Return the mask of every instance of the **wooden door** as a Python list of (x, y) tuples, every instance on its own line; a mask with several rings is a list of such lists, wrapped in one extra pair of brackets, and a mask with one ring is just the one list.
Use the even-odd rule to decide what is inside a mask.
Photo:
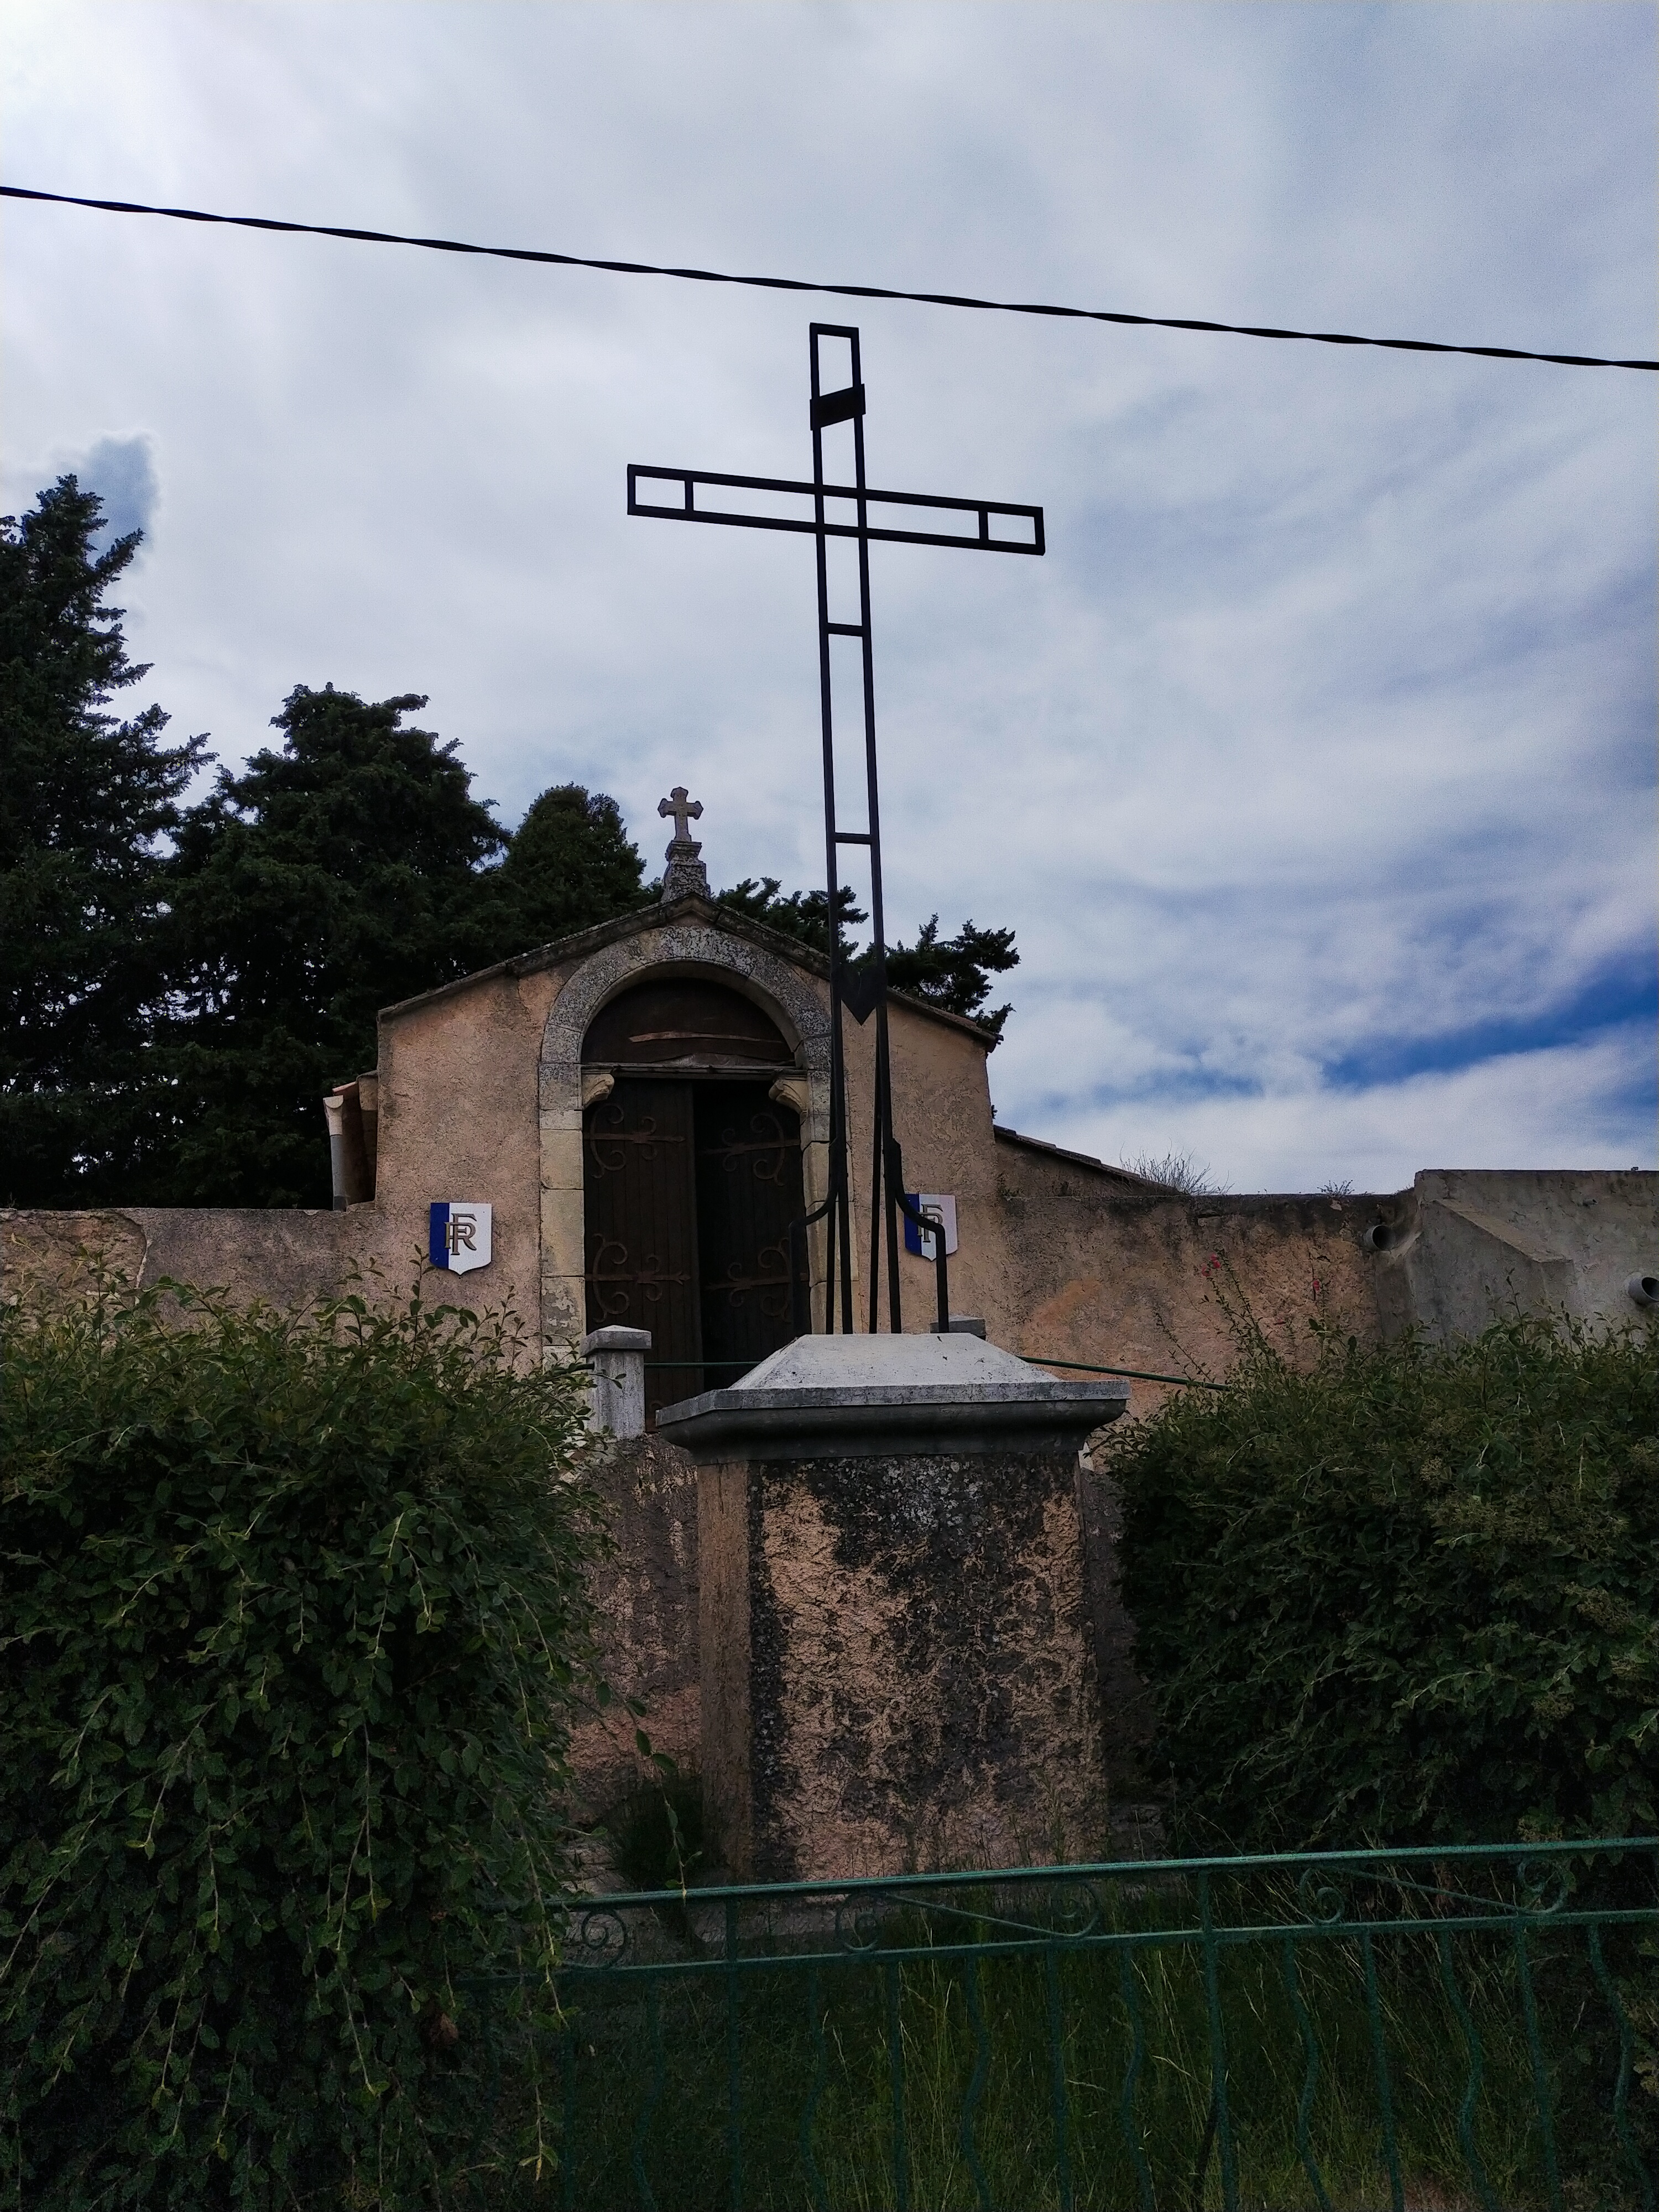
[(799, 1119), (792, 1109), (772, 1100), (764, 1083), (708, 1082), (695, 1085), (694, 1114), (702, 1340), (710, 1389), (735, 1382), (743, 1367), (752, 1364), (793, 1338), (788, 1226), (804, 1212)]
[(584, 1193), (586, 1305), (589, 1328), (617, 1325), (650, 1330), (653, 1338), (646, 1380), (647, 1421), (658, 1407), (703, 1389), (691, 1085), (683, 1081), (619, 1079), (611, 1094), (589, 1109), (584, 1118)]

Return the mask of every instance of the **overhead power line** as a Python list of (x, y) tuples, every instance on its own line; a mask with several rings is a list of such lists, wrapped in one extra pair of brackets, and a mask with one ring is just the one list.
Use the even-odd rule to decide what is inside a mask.
[(774, 290), (902, 301), (975, 310), (1316, 343), (1568, 365), (1659, 372), (1659, 360), (1616, 359), (1553, 352), (1231, 324), (1206, 319), (1162, 317), (1041, 303), (999, 301), (951, 294), (725, 272), (572, 255), (551, 251), (498, 246), (342, 226), (321, 225), (53, 193), (0, 185), (0, 197), (265, 231), (305, 234), (531, 263)]

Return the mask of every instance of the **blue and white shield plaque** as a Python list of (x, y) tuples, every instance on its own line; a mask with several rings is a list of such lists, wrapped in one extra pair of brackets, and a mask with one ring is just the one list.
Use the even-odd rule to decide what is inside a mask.
[(429, 1258), (433, 1267), (463, 1273), (490, 1264), (492, 1206), (485, 1202), (447, 1200), (431, 1202), (429, 1209)]

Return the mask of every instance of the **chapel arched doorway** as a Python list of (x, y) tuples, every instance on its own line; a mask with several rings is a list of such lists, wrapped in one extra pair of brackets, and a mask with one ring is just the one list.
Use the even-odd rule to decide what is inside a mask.
[(647, 1378), (647, 1422), (659, 1406), (726, 1384), (793, 1336), (788, 1224), (804, 1212), (800, 1123), (796, 1111), (771, 1095), (774, 1084), (795, 1069), (795, 1054), (764, 1012), (737, 991), (704, 979), (662, 977), (632, 987), (601, 1009), (581, 1048), (585, 1088), (598, 1076), (610, 1085), (583, 1113), (584, 1266), (588, 1328), (617, 1324), (651, 1330)]

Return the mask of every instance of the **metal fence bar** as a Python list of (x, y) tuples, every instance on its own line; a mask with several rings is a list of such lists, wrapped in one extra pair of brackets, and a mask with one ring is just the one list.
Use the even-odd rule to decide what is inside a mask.
[[(1438, 1845), (1362, 1848), (1316, 1852), (1260, 1853), (1106, 1862), (1079, 1862), (1047, 1866), (709, 1887), (694, 1893), (699, 1903), (713, 1906), (730, 1896), (758, 1911), (797, 1901), (869, 1899), (901, 1902), (908, 1893), (975, 1895), (1022, 1885), (1053, 1889), (1084, 1883), (1127, 1883), (1139, 1887), (1164, 1879), (1194, 1881), (1205, 1870), (1239, 1878), (1252, 1874), (1291, 1879), (1305, 1873), (1352, 1878), (1370, 1869), (1410, 1868), (1426, 1878), (1413, 1885), (1425, 1898), (1456, 1899), (1442, 1870), (1500, 1863), (1534, 1867), (1636, 1855), (1659, 1861), (1659, 1838), (1640, 1836), (1525, 1845)], [(678, 1889), (612, 1894), (592, 1901), (607, 1911), (684, 1902)], [(1512, 1928), (1516, 1915), (1513, 1906), (1494, 1918), (1495, 1924)], [(1534, 1915), (1561, 1925), (1562, 1912), (1553, 1908)], [(1368, 1920), (1349, 1923), (1353, 1932), (1382, 1923)], [(1649, 1907), (1626, 1917), (1649, 1918)], [(1610, 1916), (1598, 1909), (1592, 1917), (1603, 1921)]]
[(1134, 1949), (1127, 1947), (1120, 1952), (1120, 1986), (1131, 2026), (1131, 2049), (1119, 2100), (1120, 2124), (1135, 2172), (1142, 2212), (1155, 2212), (1155, 2192), (1152, 2173), (1146, 2161), (1135, 2114), (1135, 2091), (1146, 2053), (1145, 2020)]
[(977, 2109), (984, 2092), (990, 2059), (990, 2046), (980, 1999), (980, 1960), (976, 1956), (963, 1962), (963, 1975), (968, 2018), (974, 2041), (975, 2065), (963, 2099), (959, 2130), (959, 2142), (974, 2185), (981, 2212), (994, 2212), (992, 2192), (975, 2146), (974, 2126)]
[(643, 2212), (657, 2212), (656, 2201), (649, 2185), (645, 2166), (645, 2150), (650, 2130), (665, 2085), (665, 2057), (661, 2031), (659, 2001), (656, 1979), (652, 1977), (646, 1984), (646, 2009), (652, 2065), (650, 2090), (637, 2118), (631, 2142), (631, 2167), (637, 2198)]
[(889, 1962), (884, 1972), (892, 2127), (892, 2160), (896, 2212), (908, 2212), (910, 2172), (905, 2108), (905, 2077), (902, 2033), (902, 1969), (898, 1962)]
[(1474, 2124), (1484, 2081), (1484, 2056), (1481, 2040), (1456, 1978), (1449, 1931), (1442, 1928), (1436, 1936), (1443, 1982), (1463, 2039), (1468, 2060), (1465, 2092), (1459, 2108), (1457, 2127), (1465, 2160), (1480, 2196), (1482, 2212), (1503, 2212), (1492, 2191), (1475, 2136)]
[[(1201, 1921), (1205, 1998), (1210, 2042), (1212, 2124), (1219, 2143), (1224, 2212), (1237, 2212), (1237, 2185), (1236, 2153), (1227, 2097), (1225, 2038), (1218, 1989), (1218, 1948), (1212, 1911), (1212, 1875), (1207, 1869), (1198, 1877), (1198, 1893)], [(1201, 2204), (1205, 2160), (1201, 2159), (1194, 2191), (1195, 2199)]]
[(1364, 1967), (1367, 2015), (1374, 2075), (1382, 2127), (1384, 2152), (1389, 2181), (1391, 2212), (1405, 2212), (1404, 2186), (1400, 2161), (1390, 2072), (1384, 2039), (1372, 1935), (1368, 1928), (1360, 1936)]
[(1526, 2037), (1545, 2159), (1549, 2212), (1564, 2212), (1550, 2090), (1540, 2037), (1535, 1995), (1524, 1924), (1516, 1924), (1514, 1938), (1515, 1954), (1522, 1996)]
[(1314, 2194), (1320, 2212), (1334, 2212), (1311, 2140), (1310, 2124), (1316, 2094), (1319, 2073), (1319, 2050), (1313, 2026), (1302, 1996), (1298, 1979), (1297, 1947), (1288, 1939), (1282, 1946), (1282, 1970), (1305, 2063), (1304, 2082), (1297, 2110), (1296, 2143), (1297, 2154)]
[(1051, 2116), (1054, 2141), (1060, 2212), (1073, 2212), (1074, 2201), (1071, 2157), (1069, 2114), (1065, 2067), (1064, 2027), (1056, 1947), (1051, 1942), (1044, 1951), (1044, 1977), (1049, 2068)]
[(813, 2134), (819, 2103), (828, 2080), (828, 2058), (821, 2002), (819, 1973), (813, 1968), (807, 1976), (807, 2003), (813, 2056), (812, 2071), (799, 2128), (800, 2156), (806, 2176), (815, 2212), (830, 2212), (828, 2197), (814, 2152)]
[(560, 2173), (562, 2212), (577, 2212), (576, 2168), (571, 2148), (575, 2139), (576, 2089), (576, 2057), (574, 2027), (568, 2027), (560, 2039), (563, 2093), (562, 2104), (562, 2124), (560, 2150)]
[[(728, 2200), (732, 2212), (742, 2212), (743, 2178), (741, 2081), (738, 2007), (739, 1984), (734, 1972), (728, 1972), (726, 1981), (726, 2132), (729, 2182)], [(736, 1966), (739, 1934), (737, 1900), (728, 1899), (725, 1907), (725, 1954), (728, 1969)]]

